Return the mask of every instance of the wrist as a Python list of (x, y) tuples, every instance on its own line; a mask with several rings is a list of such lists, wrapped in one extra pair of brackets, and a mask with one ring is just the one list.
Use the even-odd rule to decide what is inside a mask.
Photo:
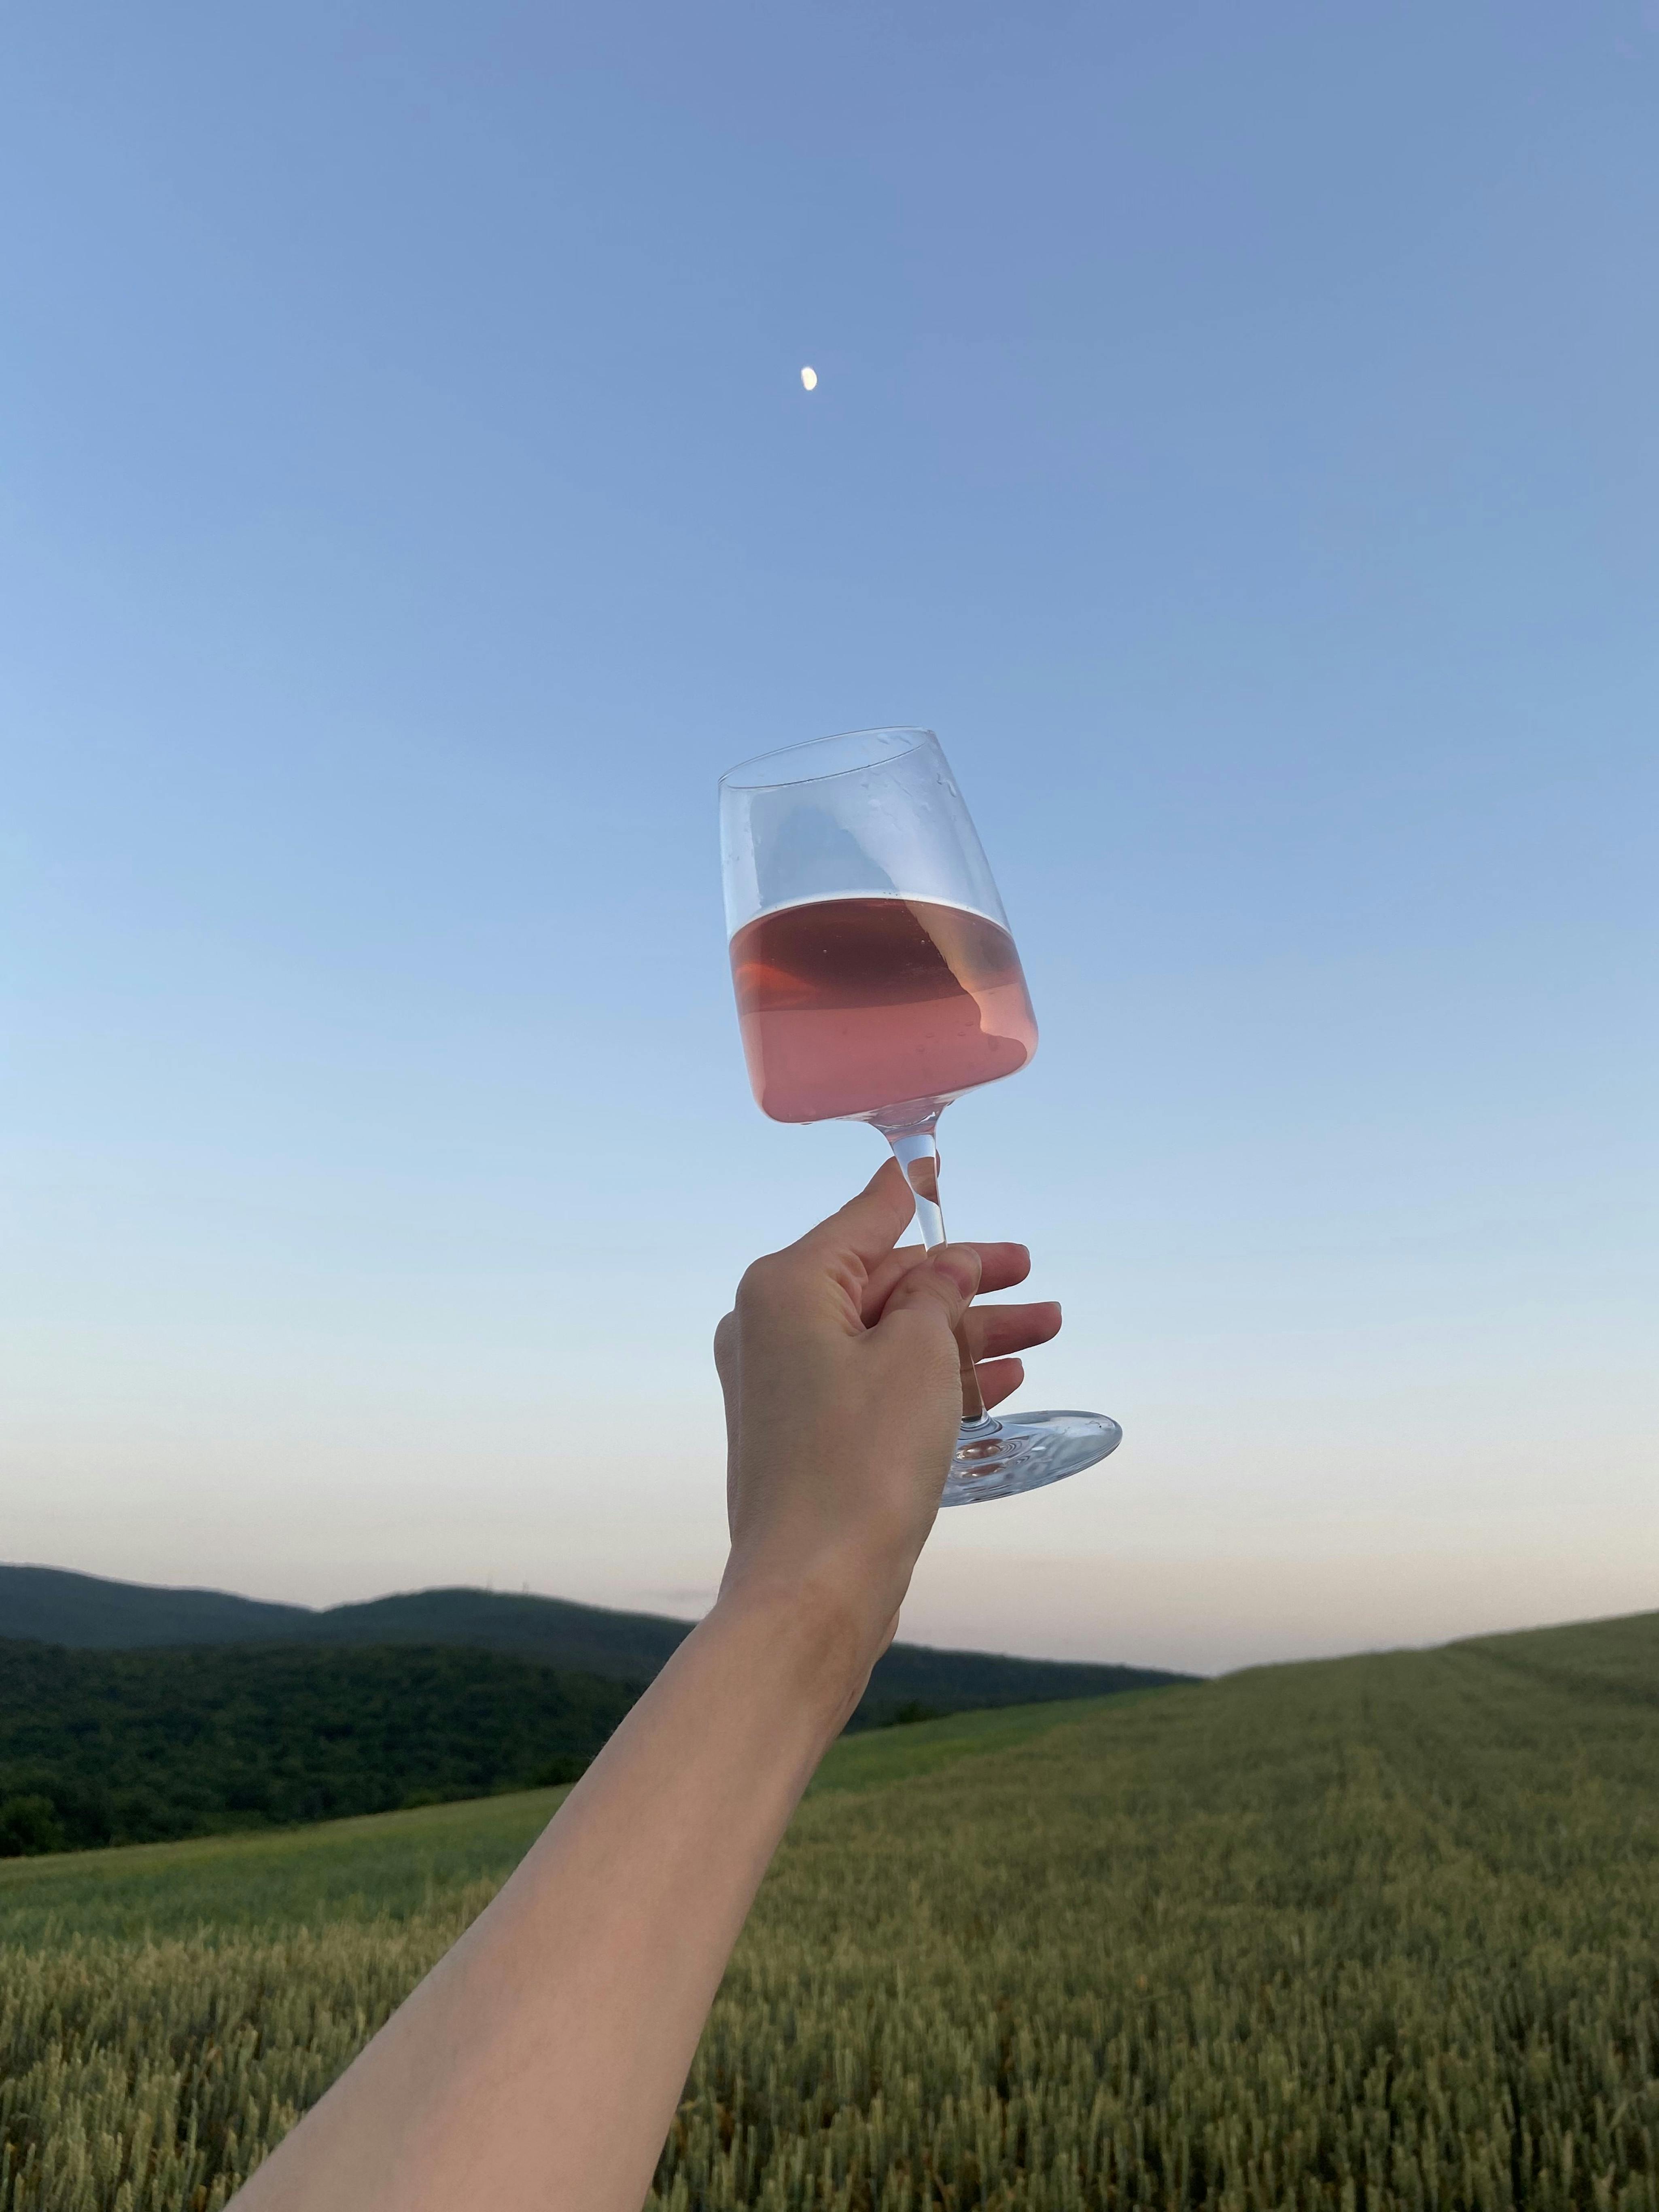
[(734, 1562), (729, 1565), (708, 1626), (740, 1639), (749, 1648), (753, 1665), (765, 1669), (783, 1695), (813, 1723), (825, 1747), (839, 1733), (862, 1696), (872, 1669), (888, 1641), (892, 1613), (879, 1624), (872, 1620), (869, 1607), (828, 1577), (778, 1577)]

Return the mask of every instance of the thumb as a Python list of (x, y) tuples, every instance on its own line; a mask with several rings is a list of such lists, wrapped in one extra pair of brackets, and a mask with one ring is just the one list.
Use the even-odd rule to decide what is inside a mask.
[(946, 1244), (935, 1249), (906, 1272), (888, 1297), (878, 1328), (892, 1316), (907, 1313), (940, 1314), (952, 1334), (959, 1328), (981, 1279), (981, 1255), (970, 1246)]

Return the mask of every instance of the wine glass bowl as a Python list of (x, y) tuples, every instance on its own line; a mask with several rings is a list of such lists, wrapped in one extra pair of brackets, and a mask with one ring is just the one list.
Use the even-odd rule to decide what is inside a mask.
[[(762, 1110), (781, 1122), (861, 1119), (882, 1130), (907, 1174), (926, 1246), (944, 1242), (934, 1130), (943, 1107), (968, 1091), (1020, 1071), (1036, 1050), (1037, 1030), (1018, 951), (978, 836), (937, 738), (927, 730), (888, 728), (845, 733), (766, 753), (727, 772), (720, 785), (723, 870), (734, 991), (751, 1086)], [(1109, 1417), (1070, 1412), (988, 1417), (964, 1352), (964, 1422), (942, 1502), (950, 1504), (1010, 1495), (1059, 1480), (1106, 1455), (1121, 1435)]]

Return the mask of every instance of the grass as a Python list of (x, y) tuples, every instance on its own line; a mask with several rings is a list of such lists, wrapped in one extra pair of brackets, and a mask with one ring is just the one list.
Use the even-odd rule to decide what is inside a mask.
[(1148, 1689), (1096, 1699), (994, 1709), (843, 1737), (831, 1747), (811, 1784), (809, 1796), (883, 1788), (946, 1768), (960, 1759), (1000, 1751), (1030, 1741), (1053, 1729), (1100, 1714), (1109, 1705), (1123, 1706), (1167, 1692)]
[(124, 1938), (299, 1928), (338, 1921), (404, 1920), (439, 1895), (480, 1881), (498, 1881), (518, 1862), (566, 1792), (551, 1789), (343, 1820), (310, 1827), (0, 1862), (0, 1944), (35, 1942), (65, 1934)]
[[(896, 1729), (839, 1746), (768, 1880), (715, 2007), (658, 2174), (655, 2212), (756, 2206), (768, 2212), (1129, 2212), (1132, 2207), (1319, 2212), (1659, 2212), (1659, 1615), (1644, 1620), (1241, 1675), (1212, 1686)], [(547, 1792), (299, 1832), (11, 1865), (0, 1872), (0, 2197), (4, 2212), (211, 2212), (488, 1896), (556, 1801)]]

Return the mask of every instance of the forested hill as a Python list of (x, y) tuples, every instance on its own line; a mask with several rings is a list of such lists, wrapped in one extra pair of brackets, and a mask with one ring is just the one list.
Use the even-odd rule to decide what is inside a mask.
[(325, 1820), (575, 1780), (629, 1708), (639, 1687), (497, 1652), (429, 1646), (331, 1648), (295, 1644), (96, 1651), (0, 1638), (0, 1856)]
[[(438, 1645), (493, 1650), (638, 1686), (653, 1677), (690, 1629), (690, 1623), (659, 1615), (615, 1611), (552, 1598), (459, 1589), (422, 1591), (323, 1610), (262, 1602), (216, 1591), (154, 1588), (36, 1566), (0, 1565), (0, 1637), (108, 1651), (168, 1645), (298, 1643), (339, 1645)], [(878, 1663), (855, 1723), (873, 1725), (908, 1707), (938, 1712), (1103, 1695), (1193, 1679), (1157, 1668), (1036, 1660), (896, 1644)]]

